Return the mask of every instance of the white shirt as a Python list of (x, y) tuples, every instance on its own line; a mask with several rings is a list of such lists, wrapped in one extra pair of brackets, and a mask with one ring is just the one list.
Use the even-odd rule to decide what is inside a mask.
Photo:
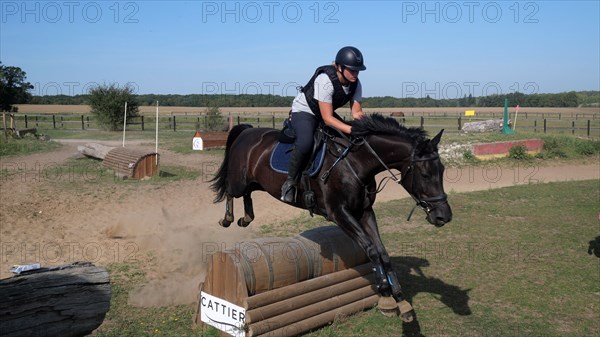
[[(323, 102), (332, 103), (334, 88), (332, 83), (327, 74), (322, 73), (314, 80), (314, 99)], [(308, 104), (304, 93), (300, 91), (293, 101), (291, 108), (293, 112), (306, 112), (314, 115)], [(362, 101), (362, 87), (360, 81), (359, 81), (354, 94), (351, 100), (354, 101)], [(342, 86), (345, 93), (348, 94), (350, 90), (350, 86)]]

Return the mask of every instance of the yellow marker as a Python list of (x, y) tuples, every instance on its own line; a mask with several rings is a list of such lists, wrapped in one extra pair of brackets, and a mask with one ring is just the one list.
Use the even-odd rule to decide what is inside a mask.
[(475, 110), (466, 110), (465, 112), (465, 116), (475, 116)]

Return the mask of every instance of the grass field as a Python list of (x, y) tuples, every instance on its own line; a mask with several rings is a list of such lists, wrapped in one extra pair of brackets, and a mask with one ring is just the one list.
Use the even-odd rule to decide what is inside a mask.
[[(600, 335), (600, 259), (587, 253), (590, 241), (600, 235), (599, 212), (600, 185), (598, 181), (581, 181), (520, 186), (479, 192), (450, 194), (449, 199), (454, 211), (454, 221), (440, 229), (427, 224), (420, 213), (409, 223), (403, 221), (413, 203), (408, 200), (400, 200), (379, 204), (376, 209), (383, 240), (392, 258), (406, 295), (417, 311), (417, 322), (403, 324), (400, 320), (384, 318), (375, 308), (343, 319), (306, 335), (309, 336), (500, 336), (506, 337), (535, 336), (564, 336), (583, 337)], [(216, 330), (195, 328), (191, 325), (194, 309), (193, 305), (142, 309), (127, 305), (127, 292), (146, 279), (139, 267), (129, 264), (112, 264), (110, 268), (113, 292), (113, 298), (106, 322), (95, 335), (104, 336), (217, 336)], [(310, 228), (330, 224), (319, 218), (311, 218), (306, 215), (291, 221), (260, 227), (265, 236), (291, 236)]]

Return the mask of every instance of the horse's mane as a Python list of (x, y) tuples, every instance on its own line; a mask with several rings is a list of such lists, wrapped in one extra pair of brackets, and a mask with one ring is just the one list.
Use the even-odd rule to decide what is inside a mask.
[(402, 137), (412, 142), (420, 142), (426, 140), (427, 132), (419, 128), (413, 128), (415, 127), (408, 128), (398, 123), (396, 119), (389, 117), (385, 117), (380, 114), (376, 113), (371, 115), (365, 115), (363, 118), (355, 120), (351, 122), (352, 128), (352, 136), (365, 136), (373, 134), (380, 135), (393, 135)]

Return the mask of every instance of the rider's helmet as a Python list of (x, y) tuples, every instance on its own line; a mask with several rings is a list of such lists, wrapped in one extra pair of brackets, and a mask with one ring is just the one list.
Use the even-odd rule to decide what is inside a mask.
[(361, 52), (356, 48), (351, 46), (347, 46), (340, 49), (337, 54), (335, 60), (336, 64), (340, 65), (349, 69), (357, 71), (362, 71), (367, 69), (363, 63), (363, 57)]

